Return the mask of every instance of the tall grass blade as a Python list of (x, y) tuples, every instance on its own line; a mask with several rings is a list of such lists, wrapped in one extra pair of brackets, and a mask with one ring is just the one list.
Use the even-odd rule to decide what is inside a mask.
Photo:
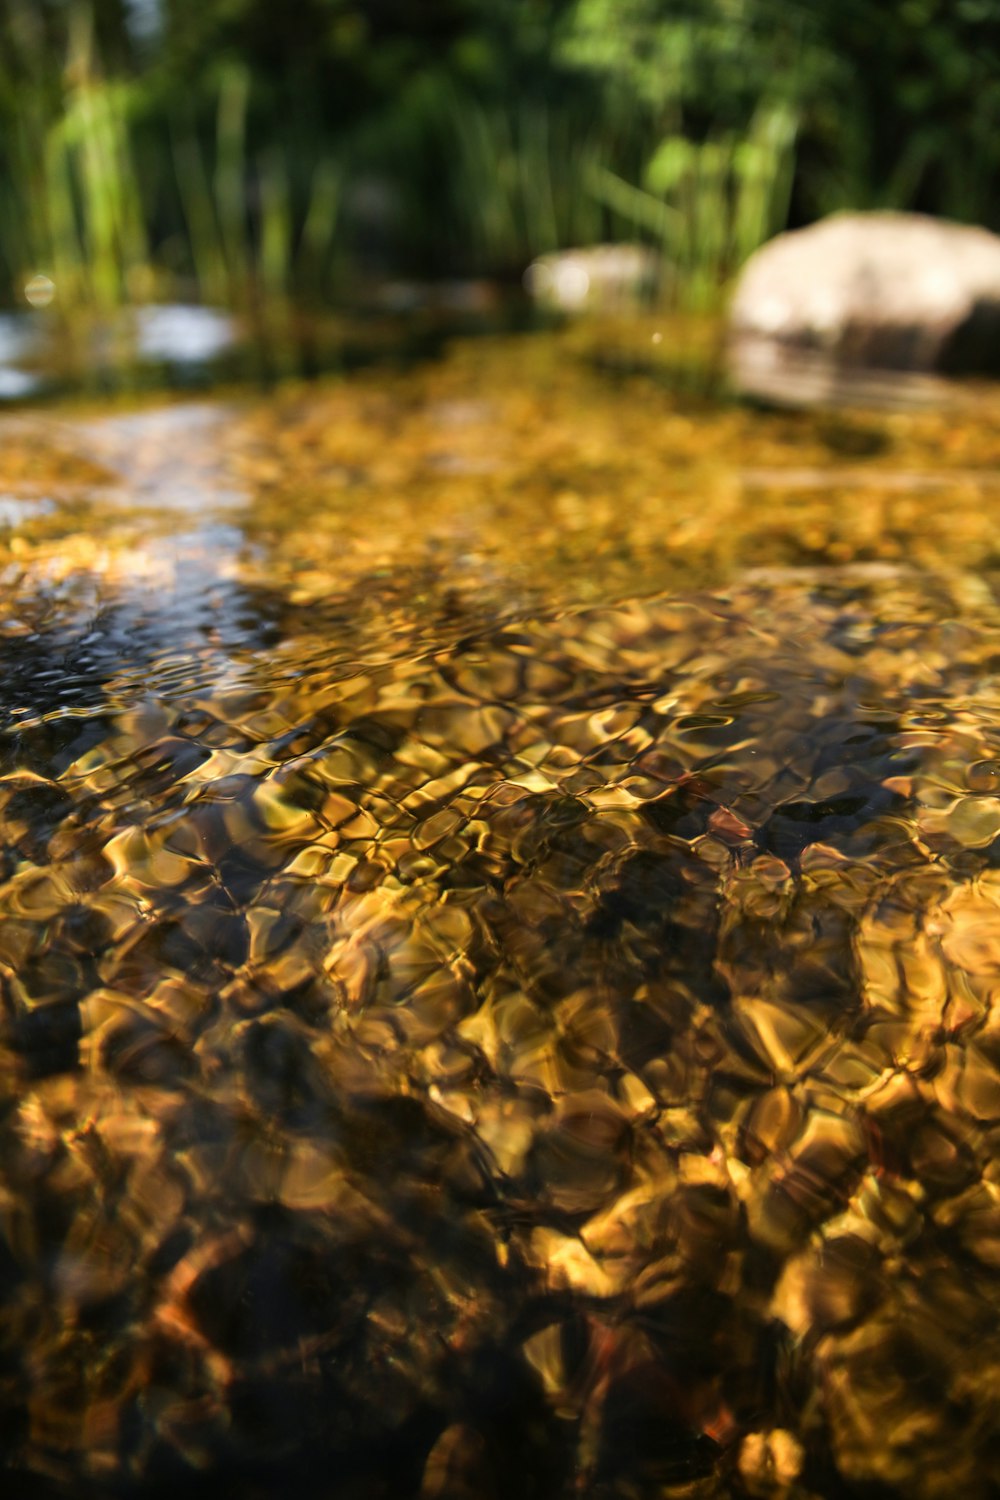
[(285, 156), (275, 148), (260, 161), (258, 172), (260, 199), (260, 225), (258, 281), (266, 303), (282, 304), (289, 298), (292, 243), (292, 228), (288, 174)]
[(211, 191), (209, 175), (193, 123), (189, 121), (182, 125), (173, 120), (170, 129), (170, 140), (175, 176), (180, 198), (180, 204), (195, 278), (201, 299), (210, 303), (226, 303), (228, 296), (228, 278), (226, 257)]
[(335, 246), (341, 194), (342, 168), (331, 157), (320, 158), (313, 171), (308, 202), (300, 239), (297, 262), (297, 278), (304, 291), (315, 296), (321, 295), (324, 289), (324, 280)]
[(215, 190), (216, 209), (226, 260), (231, 301), (238, 303), (245, 299), (249, 289), (250, 273), (250, 251), (246, 193), (246, 123), (250, 86), (249, 72), (242, 66), (231, 65), (224, 71), (220, 86), (217, 115)]

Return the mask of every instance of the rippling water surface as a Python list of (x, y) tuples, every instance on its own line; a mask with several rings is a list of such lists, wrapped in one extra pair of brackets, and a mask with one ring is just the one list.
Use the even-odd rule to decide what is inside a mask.
[(779, 416), (672, 394), (640, 333), (612, 352), (559, 337), (466, 347), (425, 371), (280, 392), (273, 400), (10, 417), (0, 467), (0, 1433), (11, 1495), (99, 1499), (148, 1495), (485, 1500), (495, 1497), (988, 1497), (1000, 1464), (1000, 613), (994, 510), (1000, 451), (990, 391), (947, 414)]

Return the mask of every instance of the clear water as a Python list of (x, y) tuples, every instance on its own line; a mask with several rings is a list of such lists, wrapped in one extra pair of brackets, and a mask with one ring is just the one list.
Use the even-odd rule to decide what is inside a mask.
[(36, 1496), (455, 1497), (989, 1496), (997, 1468), (1000, 1281), (1000, 620), (991, 510), (997, 459), (990, 391), (957, 413), (793, 416), (750, 411), (673, 388), (640, 327), (464, 346), (436, 365), (241, 401), (9, 418), (0, 517), (0, 1183), (0, 1424), (10, 1493)]

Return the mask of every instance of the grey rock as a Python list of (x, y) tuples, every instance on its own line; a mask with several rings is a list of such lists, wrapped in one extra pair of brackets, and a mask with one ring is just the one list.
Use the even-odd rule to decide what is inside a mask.
[(1000, 373), (1000, 237), (986, 230), (912, 213), (840, 213), (809, 227), (779, 235), (752, 256), (741, 273), (730, 310), (730, 347), (738, 382), (756, 385), (769, 370), (775, 374), (784, 360), (817, 355), (834, 368), (948, 373)]

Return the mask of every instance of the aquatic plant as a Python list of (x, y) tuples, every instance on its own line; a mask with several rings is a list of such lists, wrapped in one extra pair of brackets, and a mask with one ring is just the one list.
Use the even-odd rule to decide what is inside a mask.
[(706, 310), (716, 304), (725, 282), (755, 249), (786, 224), (793, 176), (797, 119), (789, 105), (767, 102), (758, 109), (745, 135), (729, 132), (697, 141), (680, 132), (662, 139), (647, 167), (643, 189), (624, 180), (604, 165), (590, 171), (587, 181), (592, 194), (661, 245), (672, 274), (667, 283), (680, 306)]
[(569, 111), (556, 111), (541, 100), (485, 104), (470, 96), (452, 92), (446, 106), (446, 127), (454, 142), (454, 178), (451, 195), (457, 231), (466, 237), (473, 256), (487, 265), (524, 266), (536, 255), (570, 245), (592, 243), (601, 237), (605, 216), (584, 185), (600, 158), (601, 144), (594, 131), (580, 133)]
[[(887, 21), (873, 0), (800, 6), (781, 0), (514, 0), (501, 9), (466, 0), (429, 8), (409, 0), (375, 8), (349, 0), (306, 0), (294, 27), (266, 0), (174, 0), (140, 36), (132, 6), (83, 0), (0, 0), (0, 292), (9, 300), (36, 271), (50, 275), (64, 316), (177, 293), (267, 312), (346, 290), (349, 270), (513, 275), (546, 250), (632, 236), (663, 247), (674, 268), (677, 301), (702, 307), (761, 239), (785, 225), (847, 206), (913, 207), (991, 223), (996, 219), (1000, 170), (1000, 0), (914, 0)], [(378, 226), (367, 216), (375, 184), (384, 210)]]
[[(25, 278), (34, 270), (49, 270), (67, 303), (109, 307), (145, 289), (149, 264), (148, 216), (135, 163), (130, 127), (132, 91), (128, 82), (106, 79), (97, 56), (92, 12), (87, 5), (75, 4), (69, 10), (65, 64), (58, 96), (40, 86), (23, 88), (24, 108), (19, 110), (6, 146), (8, 190), (4, 218), (8, 221), (3, 249), (10, 271)], [(26, 59), (41, 70), (46, 60)]]
[(64, 65), (57, 80), (44, 45), (27, 59), (35, 73), (22, 87), (24, 102), (2, 147), (6, 169), (1, 198), (0, 254), (15, 296), (39, 270), (52, 279), (63, 316), (70, 320), (93, 311), (106, 312), (129, 301), (143, 301), (186, 280), (203, 301), (240, 307), (254, 301), (274, 305), (302, 292), (319, 292), (338, 227), (340, 169), (324, 148), (297, 173), (294, 146), (279, 137), (251, 156), (246, 137), (253, 82), (248, 68), (235, 63), (221, 70), (216, 92), (214, 131), (207, 145), (193, 109), (174, 99), (164, 118), (150, 117), (141, 81), (111, 77), (100, 53), (91, 6), (79, 0), (69, 8)]

